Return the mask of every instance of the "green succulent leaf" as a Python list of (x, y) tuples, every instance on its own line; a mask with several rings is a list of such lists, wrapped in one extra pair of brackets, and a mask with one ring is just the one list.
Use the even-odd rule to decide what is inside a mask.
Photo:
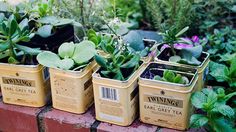
[(37, 34), (44, 38), (46, 38), (50, 36), (51, 36), (53, 26), (51, 25), (45, 25), (41, 27), (40, 27), (37, 32)]
[(42, 51), (36, 48), (29, 48), (29, 47), (16, 44), (15, 47), (20, 50), (28, 54), (33, 55), (37, 55), (42, 52)]
[(76, 46), (75, 45), (75, 49), (72, 59), (78, 64), (80, 64), (88, 62), (89, 60), (93, 58), (97, 51), (96, 50), (94, 43), (91, 41), (85, 40), (79, 43), (80, 44), (75, 44)]
[(73, 42), (68, 43), (67, 41), (66, 43), (64, 43), (59, 47), (58, 52), (59, 56), (62, 58), (70, 58), (74, 55), (75, 45)]
[(47, 66), (45, 67), (57, 68), (60, 64), (59, 65), (60, 58), (59, 56), (54, 53), (53, 53), (49, 51), (45, 51), (37, 55), (37, 61), (42, 65)]
[(107, 66), (107, 60), (101, 56), (99, 55), (95, 55), (95, 60), (98, 64), (99, 65), (104, 68), (108, 67)]
[(13, 57), (9, 57), (8, 59), (8, 63), (13, 64), (18, 64), (20, 62), (18, 61)]
[(72, 59), (66, 58), (65, 59), (58, 61), (58, 65), (59, 63), (58, 67), (61, 69), (66, 70), (70, 70), (74, 65), (74, 61)]
[(140, 56), (136, 55), (127, 62), (121, 65), (121, 68), (132, 68), (139, 64), (140, 60)]
[(171, 56), (169, 59), (170, 62), (176, 62), (176, 63), (180, 61), (181, 59), (181, 57), (179, 56)]

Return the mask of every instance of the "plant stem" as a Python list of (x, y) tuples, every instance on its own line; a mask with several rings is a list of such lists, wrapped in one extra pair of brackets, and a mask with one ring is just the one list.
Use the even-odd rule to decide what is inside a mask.
[(176, 55), (176, 50), (175, 52), (174, 45), (172, 43), (170, 47), (171, 47), (171, 50), (174, 56)]
[(9, 39), (9, 56), (15, 58), (16, 60), (16, 54), (15, 56), (13, 44), (11, 39)]

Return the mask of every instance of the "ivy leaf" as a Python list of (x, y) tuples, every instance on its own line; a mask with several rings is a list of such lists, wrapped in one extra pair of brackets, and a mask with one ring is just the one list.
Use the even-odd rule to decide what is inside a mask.
[(195, 114), (191, 116), (190, 121), (190, 126), (193, 128), (198, 128), (203, 126), (207, 124), (208, 120), (208, 118), (206, 116), (198, 114)]

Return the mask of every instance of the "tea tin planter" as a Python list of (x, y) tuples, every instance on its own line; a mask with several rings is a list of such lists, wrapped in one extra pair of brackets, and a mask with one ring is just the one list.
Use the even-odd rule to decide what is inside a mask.
[(98, 69), (94, 74), (93, 72), (93, 87), (95, 104), (96, 118), (97, 120), (123, 126), (127, 126), (129, 125), (137, 118), (138, 114), (138, 77), (140, 73), (143, 69), (143, 63), (129, 78), (129, 79), (125, 81), (121, 81), (107, 78), (102, 78), (98, 72), (102, 69)]
[(0, 81), (3, 100), (4, 103), (34, 107), (41, 107), (45, 105), (50, 98), (50, 84), (49, 77), (48, 68), (45, 67), (41, 65), (17, 65), (4, 63), (0, 63)]
[(95, 61), (93, 61), (83, 69), (79, 71), (67, 71), (59, 69), (52, 68), (51, 67), (49, 71), (50, 71), (52, 98), (53, 107), (56, 109), (79, 114), (85, 113), (88, 108), (93, 104), (93, 96), (92, 79), (92, 75)]
[(208, 66), (210, 61), (210, 57), (209, 53), (205, 52), (202, 52), (202, 55), (201, 55), (203, 59), (201, 62), (202, 62), (201, 65), (197, 66), (195, 66), (184, 64), (177, 63), (168, 61), (166, 58), (165, 60), (163, 59), (166, 55), (165, 56), (167, 48), (166, 50), (165, 48), (165, 50), (164, 50), (155, 58), (155, 62), (161, 63), (164, 64), (170, 64), (184, 68), (188, 68), (197, 69), (198, 71), (198, 79), (197, 83), (198, 87), (197, 89), (200, 91), (204, 86), (205, 85), (206, 77), (209, 72), (209, 66)]
[[(191, 104), (190, 98), (192, 93), (196, 91), (197, 87), (196, 83), (198, 78), (197, 71), (196, 69), (192, 69), (188, 68), (184, 69), (180, 67), (158, 63), (149, 63), (149, 64), (142, 74), (140, 75), (139, 80), (139, 90), (140, 112), (140, 120), (145, 123), (156, 125), (164, 127), (176, 129), (180, 130), (184, 130), (188, 128), (191, 114), (193, 112), (193, 108)], [(145, 78), (148, 71), (152, 72), (156, 74), (163, 74), (164, 69), (172, 70), (176, 72), (189, 78), (189, 84), (181, 84), (173, 83)]]

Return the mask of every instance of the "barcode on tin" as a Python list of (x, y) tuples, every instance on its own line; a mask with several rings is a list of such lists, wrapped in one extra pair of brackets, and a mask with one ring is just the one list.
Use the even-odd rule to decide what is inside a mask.
[(104, 99), (114, 101), (118, 101), (119, 99), (118, 90), (116, 89), (109, 88), (101, 87), (100, 94), (101, 92), (101, 98)]

